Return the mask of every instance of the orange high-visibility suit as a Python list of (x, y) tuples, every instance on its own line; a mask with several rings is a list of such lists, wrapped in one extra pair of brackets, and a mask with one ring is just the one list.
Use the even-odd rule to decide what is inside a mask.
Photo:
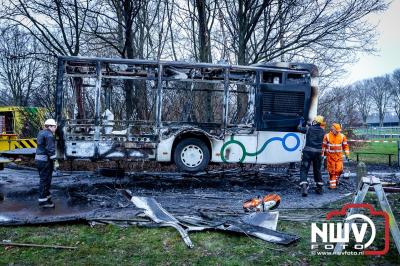
[(333, 124), (331, 132), (325, 135), (323, 140), (322, 155), (327, 157), (327, 168), (329, 175), (329, 182), (331, 190), (337, 188), (338, 177), (342, 174), (343, 170), (343, 156), (342, 152), (344, 151), (347, 157), (349, 154), (349, 148), (346, 136), (341, 133), (340, 134), (341, 128), (339, 124)]

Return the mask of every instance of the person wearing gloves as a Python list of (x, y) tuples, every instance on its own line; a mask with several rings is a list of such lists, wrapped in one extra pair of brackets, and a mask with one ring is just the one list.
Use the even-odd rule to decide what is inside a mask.
[(48, 208), (52, 208), (55, 206), (51, 199), (50, 188), (52, 179), (52, 175), (54, 167), (54, 160), (56, 159), (55, 150), (55, 141), (54, 134), (57, 128), (57, 125), (54, 119), (47, 119), (44, 124), (44, 129), (39, 132), (37, 138), (37, 146), (36, 150), (35, 161), (37, 168), (39, 172), (40, 179), (39, 188), (39, 207)]
[(309, 185), (307, 179), (308, 172), (312, 162), (313, 168), (314, 180), (316, 184), (316, 190), (317, 194), (323, 194), (323, 182), (321, 172), (322, 157), (321, 154), (322, 147), (322, 143), (325, 133), (324, 129), (325, 127), (325, 122), (323, 116), (317, 115), (313, 120), (311, 125), (303, 126), (304, 120), (300, 121), (298, 128), (299, 131), (306, 134), (306, 142), (305, 146), (303, 150), (300, 171), (300, 185), (303, 197), (306, 197), (308, 194), (308, 189)]
[(329, 189), (336, 189), (339, 182), (339, 178), (343, 171), (343, 150), (345, 153), (346, 159), (349, 160), (349, 147), (346, 136), (340, 132), (342, 131), (340, 124), (334, 123), (331, 128), (330, 132), (324, 136), (322, 150), (322, 154), (325, 158), (326, 155), (327, 164), (327, 168), (329, 175)]

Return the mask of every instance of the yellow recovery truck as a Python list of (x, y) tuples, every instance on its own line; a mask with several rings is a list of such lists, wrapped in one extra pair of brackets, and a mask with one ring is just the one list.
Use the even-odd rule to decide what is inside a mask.
[[(41, 127), (45, 117), (45, 108), (34, 107), (0, 106), (0, 153), (17, 149), (30, 148), (37, 148), (36, 136)], [(0, 169), (2, 169), (4, 164), (10, 161), (8, 159), (0, 157)]]
[(33, 107), (4, 106), (6, 107), (0, 107), (0, 151), (14, 150), (20, 148), (37, 148), (36, 139), (36, 135), (40, 129), (44, 119), (45, 113), (43, 108)]

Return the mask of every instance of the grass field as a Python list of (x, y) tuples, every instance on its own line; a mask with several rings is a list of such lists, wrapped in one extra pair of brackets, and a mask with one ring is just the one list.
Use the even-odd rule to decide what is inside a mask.
[[(380, 154), (388, 153), (395, 154), (392, 157), (392, 161), (393, 165), (397, 165), (397, 143), (370, 142), (372, 143), (366, 143), (351, 145), (354, 143), (350, 143), (350, 152), (351, 150), (350, 158), (355, 161), (356, 159), (356, 152), (382, 153)], [(360, 161), (368, 163), (373, 163), (388, 164), (388, 159), (389, 159), (387, 155), (381, 155), (359, 154)], [(395, 139), (385, 139), (391, 141)]]
[[(392, 242), (389, 254), (379, 257), (353, 256), (323, 256), (311, 255), (310, 248), (310, 222), (279, 222), (279, 229), (283, 231), (298, 234), (302, 239), (295, 244), (288, 247), (276, 245), (264, 242), (255, 238), (216, 232), (209, 232), (191, 233), (190, 237), (195, 245), (195, 249), (188, 249), (184, 244), (178, 233), (174, 229), (158, 228), (144, 228), (134, 227), (122, 228), (112, 225), (93, 227), (81, 224), (73, 225), (68, 225), (12, 227), (0, 227), (0, 241), (6, 239), (14, 242), (76, 246), (78, 250), (61, 250), (37, 248), (22, 248), (16, 247), (10, 248), (0, 247), (0, 265), (161, 265), (301, 265), (398, 265), (400, 258)], [(398, 221), (400, 217), (399, 195), (391, 194), (389, 198)], [(377, 203), (373, 197), (369, 196), (368, 202)], [(334, 203), (335, 209), (343, 203)], [(382, 240), (382, 234), (378, 232), (378, 239)]]

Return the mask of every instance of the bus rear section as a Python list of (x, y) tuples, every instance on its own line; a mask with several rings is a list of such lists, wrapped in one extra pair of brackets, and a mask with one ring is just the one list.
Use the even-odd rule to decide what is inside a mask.
[(209, 162), (220, 163), (248, 163), (273, 164), (300, 161), (302, 148), (304, 144), (304, 135), (297, 132), (297, 126), (301, 118), (310, 119), (316, 114), (317, 87), (311, 85), (316, 76), (315, 66), (302, 64), (239, 66), (176, 62), (163, 62), (143, 60), (69, 57), (60, 57), (58, 67), (56, 111), (59, 128), (57, 145), (58, 157), (70, 160), (80, 159), (101, 160), (155, 160), (161, 162), (174, 162), (180, 170), (194, 172), (205, 170)]

